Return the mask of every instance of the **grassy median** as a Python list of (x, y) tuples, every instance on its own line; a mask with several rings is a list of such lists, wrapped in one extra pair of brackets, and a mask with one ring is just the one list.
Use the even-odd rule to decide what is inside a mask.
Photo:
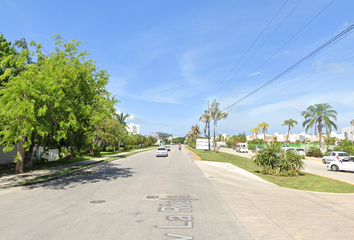
[(300, 176), (296, 177), (284, 177), (278, 176), (264, 175), (259, 172), (259, 168), (251, 159), (231, 154), (221, 152), (217, 153), (194, 149), (187, 147), (197, 155), (204, 161), (210, 161), (230, 163), (254, 174), (269, 182), (273, 183), (279, 186), (284, 187), (301, 190), (310, 191), (320, 192), (341, 193), (354, 193), (354, 186), (343, 182), (315, 175), (309, 173), (301, 172)]

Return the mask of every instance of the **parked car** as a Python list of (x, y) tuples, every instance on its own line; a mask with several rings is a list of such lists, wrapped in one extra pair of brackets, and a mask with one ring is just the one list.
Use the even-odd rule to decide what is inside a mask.
[(233, 150), (236, 150), (237, 144), (241, 143), (243, 142), (235, 142), (233, 146)]
[(349, 156), (349, 154), (345, 152), (333, 151), (328, 153), (322, 158), (322, 162), (325, 164), (331, 161), (338, 160), (340, 160), (344, 158)]
[(247, 143), (237, 143), (236, 146), (237, 147), (233, 150), (236, 150), (236, 152), (240, 152), (241, 149), (247, 149), (248, 147)]
[(168, 150), (164, 147), (159, 147), (156, 152), (156, 157), (161, 156), (167, 157), (168, 155)]
[(258, 152), (262, 152), (263, 150), (263, 148), (258, 146), (256, 146), (252, 148), (252, 152), (254, 153)]
[(171, 149), (170, 145), (165, 145), (165, 148), (169, 151), (171, 151)]
[(306, 155), (305, 149), (301, 148), (291, 147), (283, 147), (285, 148), (281, 148), (285, 151), (290, 151), (288, 150), (292, 151), (296, 151), (299, 155), (303, 156), (307, 156)]
[(248, 153), (248, 149), (246, 148), (242, 148), (238, 151), (241, 153)]
[(339, 171), (343, 170), (346, 171), (354, 171), (354, 156), (350, 156), (339, 160), (335, 159), (337, 160), (330, 161), (327, 165), (327, 169), (329, 170), (336, 171), (340, 170)]

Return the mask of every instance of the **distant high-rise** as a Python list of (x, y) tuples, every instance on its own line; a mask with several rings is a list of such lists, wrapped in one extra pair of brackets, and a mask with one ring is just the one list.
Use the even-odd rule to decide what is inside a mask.
[(136, 125), (132, 123), (131, 123), (127, 125), (126, 128), (128, 132), (135, 134), (140, 134), (140, 125)]

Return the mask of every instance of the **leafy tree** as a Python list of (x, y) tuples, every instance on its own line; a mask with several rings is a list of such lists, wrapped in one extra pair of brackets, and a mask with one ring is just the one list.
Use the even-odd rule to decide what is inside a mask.
[[(38, 63), (26, 65), (26, 70), (11, 79), (0, 91), (0, 118), (5, 127), (1, 128), (0, 133), (3, 138), (0, 144), (4, 144), (4, 151), (11, 151), (14, 147), (13, 143), (18, 142), (18, 160), (15, 172), (24, 172), (24, 153), (32, 148), (35, 143), (35, 138), (39, 136), (44, 137), (51, 136), (51, 138), (58, 142), (74, 136), (73, 132), (80, 132), (85, 133), (94, 132), (100, 122), (113, 114), (116, 101), (105, 88), (108, 81), (109, 75), (105, 70), (98, 70), (93, 60), (85, 60), (89, 52), (81, 52), (79, 48), (80, 42), (73, 40), (69, 42), (64, 42), (59, 35), (54, 35), (56, 49), (47, 55), (43, 53), (41, 44), (31, 43), (36, 48), (35, 52), (30, 53), (31, 57), (36, 57)], [(28, 50), (23, 50), (18, 61), (20, 66), (27, 61)], [(30, 158), (26, 165), (31, 165)]]
[(188, 140), (188, 145), (192, 147), (195, 147), (196, 145), (196, 140), (201, 134), (201, 133), (200, 129), (198, 125), (192, 125), (192, 126), (188, 133), (186, 137), (187, 142)]
[(5, 38), (4, 37), (2, 33), (0, 33), (0, 88), (2, 87), (4, 83), (8, 82), (8, 80), (11, 76), (11, 72), (12, 70), (16, 65), (14, 58), (15, 52), (15, 48), (11, 45), (12, 43)]
[(213, 131), (214, 149), (214, 153), (216, 150), (216, 145), (215, 134), (218, 121), (220, 121), (220, 120), (228, 117), (229, 112), (222, 112), (220, 109), (220, 104), (216, 99), (212, 102), (210, 111), (211, 119), (212, 119), (214, 123)]
[(305, 120), (302, 125), (305, 127), (306, 131), (307, 132), (309, 128), (315, 127), (315, 135), (317, 131), (319, 135), (319, 147), (321, 150), (322, 132), (322, 128), (326, 128), (327, 131), (331, 132), (331, 131), (333, 127), (336, 131), (337, 130), (337, 126), (336, 125), (331, 119), (337, 120), (337, 112), (334, 110), (332, 108), (329, 104), (325, 103), (321, 104), (317, 104), (309, 106), (306, 111), (301, 112), (302, 116), (304, 116)]
[(288, 119), (290, 120), (285, 120), (283, 124), (281, 125), (284, 126), (288, 126), (288, 131), (286, 143), (286, 146), (288, 146), (289, 139), (290, 133), (291, 128), (294, 128), (294, 124), (296, 124), (297, 126), (298, 122), (292, 119)]
[(178, 143), (176, 144), (180, 143), (183, 144), (185, 141), (185, 137), (175, 137), (174, 139), (173, 137), (172, 143)]

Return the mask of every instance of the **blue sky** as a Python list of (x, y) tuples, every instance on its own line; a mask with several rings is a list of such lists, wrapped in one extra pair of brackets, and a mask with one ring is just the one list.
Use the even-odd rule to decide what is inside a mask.
[(9, 41), (24, 38), (29, 42), (33, 40), (44, 45), (45, 50), (53, 49), (52, 35), (59, 33), (66, 40), (74, 39), (84, 41), (80, 49), (88, 51), (101, 69), (106, 69), (111, 75), (107, 88), (121, 101), (116, 107), (117, 111), (131, 114), (129, 121), (140, 125), (142, 135), (157, 131), (171, 133), (177, 136), (184, 136), (193, 124), (198, 123), (199, 116), (207, 107), (206, 101), (218, 100), (225, 111), (231, 110), (228, 118), (219, 122), (217, 133), (236, 134), (242, 132), (247, 133), (259, 123), (266, 122), (270, 125), (268, 133), (285, 133), (288, 129), (280, 125), (290, 117), (300, 123), (292, 132), (303, 132), (301, 111), (316, 103), (329, 103), (338, 113), (338, 130), (349, 125), (354, 116), (354, 53), (354, 33), (350, 34), (266, 87), (231, 107), (226, 108), (280, 74), (317, 48), (354, 23), (354, 1), (348, 0), (296, 0), (212, 1), (208, 0), (198, 1), (169, 0), (161, 1), (105, 1), (77, 0), (73, 1), (21, 0), (1, 0), (0, 30)]

